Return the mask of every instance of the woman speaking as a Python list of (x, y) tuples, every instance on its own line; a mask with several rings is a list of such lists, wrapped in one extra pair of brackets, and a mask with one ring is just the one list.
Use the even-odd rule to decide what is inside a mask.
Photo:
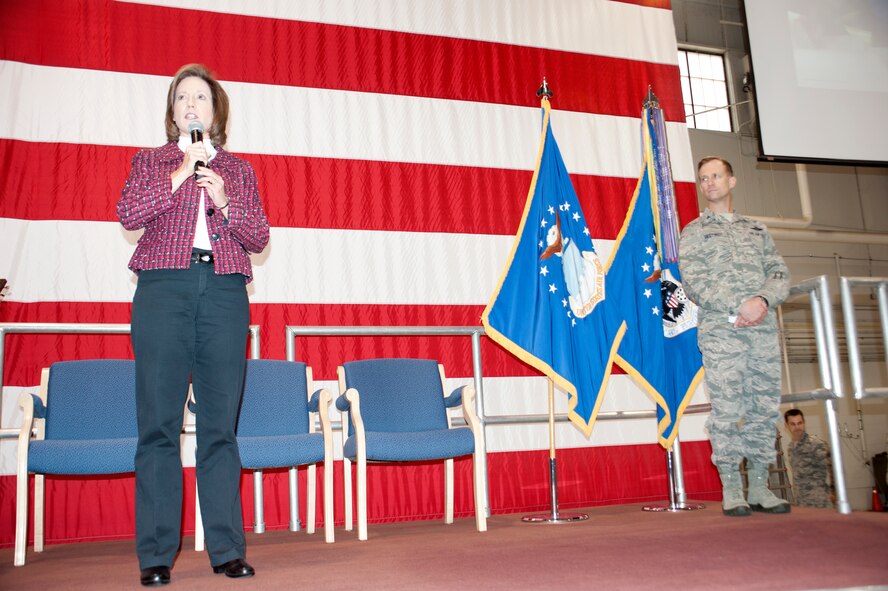
[(253, 279), (249, 253), (261, 252), (269, 240), (269, 228), (251, 165), (224, 150), (229, 111), (229, 97), (206, 67), (193, 63), (179, 69), (168, 89), (166, 113), (166, 145), (136, 153), (117, 210), (121, 224), (128, 230), (144, 229), (129, 266), (139, 277), (132, 307), (131, 334), (136, 366), (136, 386), (139, 439), (135, 460), (136, 480), (136, 546), (142, 585), (166, 585), (180, 542), (183, 483), (180, 446), (183, 411), (190, 381), (197, 401), (196, 432), (196, 475), (208, 554), (214, 573), (235, 577), (253, 576), (255, 570), (247, 563), (239, 489), (241, 466), (235, 431), (244, 375), (250, 309), (245, 285)]

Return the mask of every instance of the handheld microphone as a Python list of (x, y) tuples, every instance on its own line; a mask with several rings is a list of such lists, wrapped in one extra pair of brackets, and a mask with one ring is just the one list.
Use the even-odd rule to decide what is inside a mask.
[[(204, 127), (200, 121), (195, 120), (190, 123), (188, 127), (191, 137), (192, 143), (202, 142)], [(198, 167), (206, 166), (204, 162), (200, 161), (196, 161), (194, 169), (196, 174)]]

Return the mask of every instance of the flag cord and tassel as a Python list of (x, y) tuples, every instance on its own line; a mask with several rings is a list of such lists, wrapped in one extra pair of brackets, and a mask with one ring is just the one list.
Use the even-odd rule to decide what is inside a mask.
[(529, 515), (522, 518), (523, 522), (540, 523), (563, 523), (587, 520), (589, 514), (573, 513), (559, 513), (558, 507), (555, 435), (554, 404), (554, 382), (549, 378), (548, 383), (549, 439), (550, 497), (552, 511), (548, 514)]
[[(662, 292), (673, 293), (664, 287), (664, 278), (677, 293), (681, 287), (678, 266), (678, 244), (680, 227), (668, 151), (664, 116), (657, 97), (650, 86), (643, 102), (641, 132), (643, 159), (651, 193), (650, 207), (653, 211), (654, 236), (662, 274), (659, 278)], [(661, 442), (665, 448), (669, 501), (668, 506), (643, 506), (644, 511), (667, 511), (671, 512), (702, 509), (705, 505), (688, 503), (683, 478), (680, 446), (677, 434), (677, 425), (682, 405), (679, 399), (665, 406), (670, 407), (671, 424), (669, 433), (660, 432)], [(692, 322), (683, 319), (681, 325), (678, 320), (689, 313), (687, 308), (678, 309), (680, 301), (664, 301), (664, 308), (669, 307), (671, 316), (668, 323), (664, 314), (663, 326), (664, 336), (677, 339), (687, 337), (691, 326), (696, 327), (696, 313), (691, 307)], [(698, 368), (695, 377), (685, 382), (670, 395), (680, 394), (682, 399), (689, 397), (702, 374)], [(699, 357), (694, 337), (691, 345)]]

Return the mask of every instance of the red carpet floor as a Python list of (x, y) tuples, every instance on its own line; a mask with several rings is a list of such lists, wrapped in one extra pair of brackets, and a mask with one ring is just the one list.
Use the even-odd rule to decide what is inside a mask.
[[(262, 534), (248, 534), (248, 559), (258, 571), (253, 579), (235, 580), (212, 574), (206, 555), (193, 552), (193, 538), (185, 538), (186, 545), (173, 567), (171, 589), (193, 590), (258, 589), (366, 590), (371, 589), (594, 589), (697, 590), (807, 590), (888, 587), (888, 513), (859, 512), (844, 516), (825, 509), (795, 509), (790, 515), (755, 515), (744, 518), (723, 517), (718, 503), (708, 503), (704, 510), (678, 513), (644, 513), (639, 504), (580, 509), (590, 516), (587, 521), (564, 524), (523, 524), (520, 515), (496, 515), (488, 521), (489, 532), (476, 533), (473, 519), (459, 519), (452, 527), (433, 521), (369, 525), (369, 541), (358, 542), (354, 533), (337, 528), (335, 545), (324, 544), (322, 531), (310, 536), (302, 532), (273, 531)], [(0, 549), (0, 590), (114, 590), (140, 587), (132, 540), (48, 546), (40, 555), (29, 549), (25, 567), (12, 567), (13, 549)]]

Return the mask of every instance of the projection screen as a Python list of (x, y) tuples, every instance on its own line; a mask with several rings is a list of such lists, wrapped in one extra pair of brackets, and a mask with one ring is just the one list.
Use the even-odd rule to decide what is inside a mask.
[(745, 5), (760, 133), (761, 158), (786, 161), (839, 161), (878, 165), (888, 164), (888, 124), (885, 117), (888, 104), (888, 0), (746, 0)]

